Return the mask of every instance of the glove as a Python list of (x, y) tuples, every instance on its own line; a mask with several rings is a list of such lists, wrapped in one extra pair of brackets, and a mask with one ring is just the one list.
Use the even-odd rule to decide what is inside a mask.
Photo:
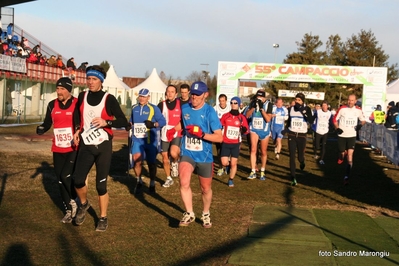
[(258, 99), (257, 101), (257, 105), (259, 108), (259, 110), (263, 109), (263, 104), (262, 100)]
[(306, 111), (304, 105), (300, 105), (299, 103), (295, 103), (294, 107), (294, 111), (300, 112), (302, 113), (305, 109), (305, 113)]
[(190, 137), (198, 138), (202, 139), (203, 138), (205, 133), (202, 130), (199, 126), (195, 125), (188, 125), (185, 130), (186, 130), (186, 135)]
[(172, 128), (166, 131), (167, 142), (168, 140), (169, 142), (172, 141), (176, 132), (175, 128)]
[(249, 108), (256, 108), (257, 106), (257, 100), (256, 99), (254, 100), (250, 103)]
[(39, 135), (43, 135), (45, 133), (44, 128), (43, 126), (37, 126), (36, 131), (37, 134)]
[(340, 135), (344, 132), (343, 131), (341, 128), (337, 128), (336, 131), (337, 134)]
[(126, 132), (127, 131), (130, 131), (132, 127), (130, 123), (128, 123), (125, 127)]
[(245, 134), (247, 132), (247, 128), (243, 126), (241, 126), (240, 129), (241, 134)]
[(153, 122), (149, 120), (145, 120), (144, 122), (146, 126), (148, 129), (155, 128), (155, 122)]
[(358, 131), (362, 128), (362, 124), (359, 124), (355, 126), (355, 130)]

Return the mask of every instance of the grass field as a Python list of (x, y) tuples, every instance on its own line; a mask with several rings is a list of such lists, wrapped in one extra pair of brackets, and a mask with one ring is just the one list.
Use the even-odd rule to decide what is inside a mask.
[[(63, 216), (57, 181), (54, 176), (49, 141), (28, 143), (23, 139), (16, 140), (4, 139), (5, 136), (25, 135), (34, 132), (35, 126), (13, 128), (0, 128), (0, 260), (1, 265), (225, 265), (233, 251), (239, 247), (240, 241), (247, 236), (255, 206), (285, 206), (320, 209), (359, 211), (373, 217), (386, 216), (399, 218), (399, 206), (397, 202), (399, 176), (395, 167), (367, 150), (359, 143), (355, 149), (354, 175), (349, 186), (343, 186), (344, 165), (336, 165), (337, 151), (336, 142), (330, 140), (324, 167), (315, 163), (310, 141), (308, 142), (305, 172), (298, 171), (297, 179), (299, 184), (296, 188), (289, 186), (289, 169), (286, 140), (283, 141), (283, 151), (279, 161), (274, 160), (273, 148), (269, 147), (269, 157), (266, 171), (267, 181), (247, 180), (249, 165), (248, 147), (243, 143), (234, 189), (227, 186), (227, 176), (214, 176), (213, 185), (214, 196), (211, 211), (213, 225), (211, 229), (203, 229), (199, 220), (185, 228), (179, 228), (178, 224), (184, 210), (177, 181), (170, 189), (161, 187), (165, 177), (162, 167), (158, 168), (157, 191), (155, 195), (148, 194), (146, 188), (142, 196), (135, 196), (133, 192), (136, 182), (131, 169), (127, 175), (127, 142), (119, 140), (114, 142), (114, 151), (108, 186), (110, 201), (108, 214), (109, 228), (104, 234), (95, 231), (99, 211), (94, 181), (95, 169), (89, 174), (89, 196), (92, 206), (83, 225), (63, 224), (59, 222)], [(197, 217), (201, 214), (202, 206), (198, 180), (193, 175), (192, 184), (194, 196), (194, 206)], [(145, 178), (147, 186), (149, 180)]]

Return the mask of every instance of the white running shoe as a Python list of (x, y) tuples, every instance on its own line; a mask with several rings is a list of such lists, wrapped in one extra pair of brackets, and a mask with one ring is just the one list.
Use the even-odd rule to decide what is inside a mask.
[(166, 188), (167, 188), (174, 184), (174, 183), (173, 179), (169, 179), (169, 177), (162, 186)]
[(222, 176), (224, 172), (224, 170), (225, 169), (222, 168), (218, 169), (217, 175), (220, 176)]
[(76, 215), (77, 209), (78, 207), (76, 202), (74, 202), (76, 201), (72, 199), (70, 200), (71, 210), (71, 216), (73, 219)]

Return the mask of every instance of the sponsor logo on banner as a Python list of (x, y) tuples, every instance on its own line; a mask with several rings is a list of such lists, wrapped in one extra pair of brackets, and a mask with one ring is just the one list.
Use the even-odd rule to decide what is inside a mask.
[(222, 77), (228, 77), (235, 76), (235, 72), (233, 71), (222, 71), (221, 74)]
[(221, 63), (220, 66), (221, 64), (221, 69), (224, 70), (233, 71), (237, 69), (237, 68), (236, 64), (228, 63)]

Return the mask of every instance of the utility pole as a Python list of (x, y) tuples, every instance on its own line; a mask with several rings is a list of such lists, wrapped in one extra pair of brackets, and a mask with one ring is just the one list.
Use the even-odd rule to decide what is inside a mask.
[(275, 49), (274, 58), (274, 63), (276, 63), (276, 59), (277, 49), (279, 48), (279, 44), (273, 44), (273, 48)]

